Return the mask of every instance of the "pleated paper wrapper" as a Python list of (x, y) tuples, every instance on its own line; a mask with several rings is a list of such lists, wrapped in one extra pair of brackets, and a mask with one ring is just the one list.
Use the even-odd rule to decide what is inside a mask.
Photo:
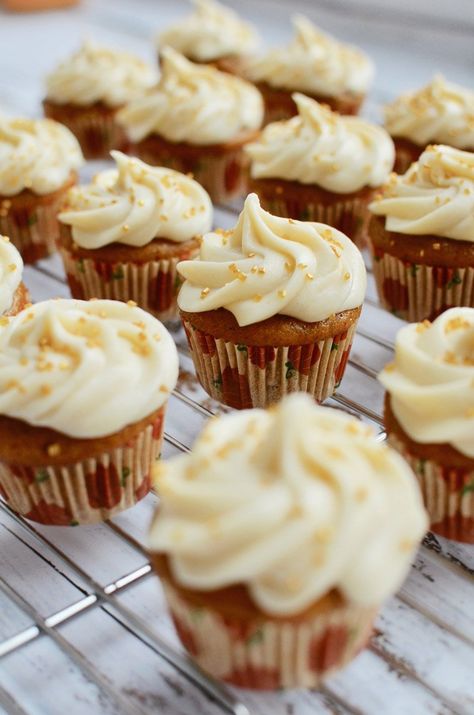
[(443, 466), (435, 461), (420, 458), (410, 453), (401, 439), (393, 434), (389, 434), (389, 443), (403, 456), (413, 469), (421, 489), (425, 506), (429, 514), (431, 524), (430, 529), (441, 536), (461, 542), (474, 543), (474, 465), (470, 468), (451, 467)]
[(355, 332), (356, 322), (345, 332), (315, 343), (298, 346), (272, 347), (259, 347), (237, 344), (218, 339), (195, 328), (187, 321), (183, 322), (199, 381), (208, 394), (217, 401), (238, 409), (256, 407), (263, 408), (279, 401), (285, 394), (299, 391), (310, 393), (319, 403), (331, 396), (342, 380)]
[(347, 604), (324, 614), (316, 614), (300, 621), (294, 620), (272, 619), (263, 614), (258, 620), (251, 621), (225, 617), (214, 609), (196, 606), (186, 600), (168, 580), (162, 580), (163, 585), (174, 624), (181, 641), (190, 654), (202, 669), (217, 678), (241, 687), (268, 690), (299, 687), (312, 688), (318, 687), (326, 678), (350, 662), (366, 644), (371, 634), (373, 621), (376, 614), (375, 609)]
[(162, 441), (165, 408), (162, 408), (153, 421), (129, 443), (94, 457), (84, 459), (73, 464), (57, 466), (45, 464), (36, 468), (19, 464), (0, 462), (0, 493), (12, 509), (26, 518), (43, 524), (69, 526), (91, 524), (106, 520), (133, 506), (151, 490), (151, 469), (160, 453)]

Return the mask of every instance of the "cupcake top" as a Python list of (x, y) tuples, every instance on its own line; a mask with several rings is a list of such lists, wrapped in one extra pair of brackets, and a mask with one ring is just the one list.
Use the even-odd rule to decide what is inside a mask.
[(15, 293), (21, 282), (23, 266), (23, 262), (20, 254), (8, 237), (0, 235), (0, 316), (7, 312), (12, 306)]
[(132, 141), (139, 141), (151, 134), (157, 134), (172, 142), (185, 142), (198, 145), (218, 144), (231, 140), (248, 131), (255, 131), (260, 127), (263, 117), (263, 103), (260, 93), (250, 83), (208, 65), (194, 64), (171, 48), (166, 46), (162, 51), (162, 78), (156, 90), (130, 104), (119, 112), (118, 119)]
[(271, 50), (264, 56), (248, 63), (245, 74), (253, 81), (265, 83), (273, 87), (287, 90), (332, 97), (347, 92), (358, 94), (365, 94), (372, 82), (374, 70), (371, 60), (360, 50), (352, 46), (343, 44), (320, 30), (304, 17), (297, 14), (292, 20), (295, 30), (295, 37), (288, 46)]
[(40, 302), (14, 316), (0, 331), (0, 414), (20, 419), (34, 426), (51, 428), (74, 438), (97, 438), (113, 434), (127, 426), (147, 417), (163, 405), (176, 383), (178, 372), (177, 352), (171, 336), (159, 321), (133, 303), (104, 300), (86, 301), (59, 299)]
[(307, 395), (297, 394), (286, 398), (272, 410), (246, 410), (211, 421), (194, 445), (191, 453), (155, 466), (155, 482), (160, 495), (160, 506), (149, 536), (150, 550), (167, 553), (174, 577), (183, 587), (206, 591), (238, 584), (246, 585), (256, 605), (271, 615), (297, 614), (336, 587), (352, 603), (375, 606), (399, 587), (428, 524), (418, 489), (408, 464), (391, 449), (377, 442), (371, 429), (341, 412), (316, 405)]
[(195, 8), (193, 13), (158, 35), (157, 40), (160, 46), (168, 45), (193, 60), (201, 62), (211, 61), (219, 58), (246, 54), (255, 50), (259, 42), (258, 36), (254, 28), (248, 23), (242, 21), (234, 11), (213, 0), (192, 0)]
[(59, 217), (62, 222), (71, 226), (73, 241), (85, 249), (95, 249), (113, 243), (142, 247), (156, 238), (163, 238), (180, 243), (210, 230), (212, 223), (212, 206), (209, 196), (203, 187), (188, 176), (166, 168), (150, 166), (135, 158), (130, 158), (117, 150), (110, 153), (117, 164), (116, 168), (100, 172), (89, 185), (71, 188), (67, 197), (67, 205)]
[(402, 95), (384, 108), (385, 127), (393, 137), (405, 138), (421, 146), (431, 143), (441, 143), (463, 149), (474, 150), (474, 91), (448, 82), (441, 76), (436, 76), (427, 86), (418, 91), (407, 93)]
[(422, 444), (442, 444), (447, 443), (464, 455), (474, 458), (474, 308), (459, 307), (446, 310), (432, 323), (425, 321), (403, 327), (397, 334), (395, 349), (395, 359), (380, 374), (379, 378), (390, 395), (391, 408), (398, 422), (409, 437)]
[(374, 187), (379, 186), (386, 181), (394, 164), (394, 147), (391, 138), (383, 128), (356, 117), (340, 115), (305, 95), (294, 93), (293, 96), (299, 115), (288, 120), (272, 123), (266, 126), (258, 140), (245, 148), (252, 161), (250, 174), (254, 178), (279, 178), (296, 181), (305, 184), (315, 184), (329, 191), (340, 193), (350, 193), (367, 186)]
[(100, 101), (109, 107), (118, 107), (138, 97), (157, 82), (157, 70), (133, 55), (122, 51), (100, 46), (87, 40), (77, 52), (63, 62), (48, 76), (46, 81), (47, 99), (59, 104), (69, 104), (87, 106)]
[(44, 195), (60, 189), (74, 172), (83, 164), (83, 156), (77, 139), (64, 125), (49, 119), (35, 120), (0, 116), (0, 195), (13, 196), (27, 189), (38, 195)]
[(370, 209), (374, 214), (386, 217), (385, 226), (388, 231), (414, 235), (434, 235), (446, 238), (474, 242), (474, 154), (442, 145), (428, 147), (404, 175), (398, 176), (393, 174), (380, 197), (370, 204)]
[(298, 221), (274, 216), (262, 209), (256, 194), (249, 194), (234, 230), (208, 233), (203, 238), (199, 258), (178, 263), (178, 270), (185, 280), (178, 297), (179, 308), (189, 312), (200, 312), (222, 308), (229, 310), (235, 317), (240, 326), (253, 324), (279, 314), (310, 322), (323, 320), (336, 313), (360, 306), (363, 301), (366, 285), (366, 274), (362, 256), (352, 241), (339, 231), (324, 224)]

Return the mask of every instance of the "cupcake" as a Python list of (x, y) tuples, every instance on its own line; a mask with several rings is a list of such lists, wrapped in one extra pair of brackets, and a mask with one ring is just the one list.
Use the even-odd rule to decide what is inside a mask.
[(402, 328), (397, 335), (394, 362), (386, 366), (379, 378), (387, 391), (385, 402), (385, 422), (390, 444), (401, 453), (412, 467), (418, 479), (430, 518), (431, 529), (440, 535), (463, 542), (474, 543), (474, 308), (450, 308), (432, 323), (425, 321)]
[(22, 310), (28, 303), (29, 299), (29, 295), (25, 285), (22, 281), (23, 262), (19, 253), (10, 241), (8, 237), (0, 235), (0, 326), (8, 322), (8, 317), (14, 315)]
[(393, 142), (383, 128), (356, 117), (342, 116), (308, 97), (295, 93), (293, 97), (299, 114), (291, 119), (273, 123), (266, 127), (257, 141), (248, 145), (245, 150), (250, 157), (250, 189), (258, 194), (263, 207), (274, 214), (285, 217), (326, 223), (348, 235), (355, 242), (364, 242), (369, 217), (368, 204), (374, 196), (374, 190), (387, 180), (393, 165), (394, 157)]
[(193, 12), (183, 19), (159, 34), (156, 39), (158, 47), (169, 46), (182, 54), (190, 60), (197, 63), (207, 63), (212, 64), (220, 70), (238, 74), (242, 71), (243, 64), (250, 58), (259, 46), (259, 38), (257, 32), (250, 24), (241, 20), (234, 11), (213, 0), (192, 0), (195, 8)]
[(342, 44), (332, 37), (323, 33), (303, 16), (297, 15), (292, 20), (295, 31), (295, 38), (287, 47), (272, 49), (264, 56), (247, 63), (245, 70), (245, 76), (256, 84), (263, 96), (265, 104), (265, 123), (289, 118), (297, 114), (297, 108), (292, 96), (293, 92), (300, 92), (320, 102), (328, 105), (334, 110), (342, 114), (357, 114), (373, 79), (374, 70), (371, 60), (360, 50), (349, 45)]
[(58, 235), (57, 213), (67, 191), (77, 180), (77, 171), (84, 161), (78, 142), (67, 128), (53, 120), (33, 120), (21, 118), (11, 118), (0, 114), (0, 234), (7, 235), (20, 252), (25, 263), (32, 263), (48, 255), (55, 250), (55, 242)]
[(298, 221), (273, 216), (262, 209), (255, 194), (250, 194), (234, 230), (209, 233), (203, 237), (199, 259), (179, 263), (178, 270), (185, 280), (178, 295), (178, 304), (198, 377), (204, 389), (215, 399), (234, 408), (264, 407), (276, 402), (288, 392), (303, 391), (322, 401), (332, 394), (341, 381), (347, 362), (366, 287), (366, 272), (360, 252), (344, 234), (324, 224)]
[(212, 223), (212, 205), (208, 195), (201, 185), (189, 177), (169, 169), (149, 166), (135, 158), (131, 158), (117, 151), (111, 151), (117, 167), (99, 173), (91, 184), (71, 189), (67, 196), (67, 204), (59, 217), (62, 226), (59, 245), (72, 295), (76, 298), (110, 298), (125, 301), (132, 300), (161, 320), (177, 319), (176, 296), (181, 281), (175, 267), (179, 261), (192, 258), (198, 253), (200, 234), (210, 230)]
[(89, 524), (104, 520), (133, 505), (149, 492), (151, 469), (160, 452), (166, 402), (176, 383), (178, 371), (177, 351), (170, 335), (159, 321), (133, 304), (102, 300), (84, 301), (59, 299), (39, 303), (21, 312), (0, 329), (0, 493), (15, 511), (27, 518), (44, 524), (59, 525)]
[(232, 684), (256, 689), (314, 687), (347, 663), (365, 646), (379, 605), (399, 588), (428, 524), (416, 482), (408, 465), (395, 451), (379, 443), (371, 429), (342, 412), (317, 406), (306, 395), (291, 395), (272, 411), (250, 410), (213, 419), (198, 438), (191, 453), (158, 465), (153, 476), (161, 501), (148, 538), (154, 566), (160, 575), (176, 630), (187, 650), (205, 671)]
[(369, 225), (369, 233), (373, 254), (373, 268), (380, 300), (386, 308), (398, 316), (411, 322), (434, 318), (448, 308), (458, 306), (474, 307), (474, 154), (441, 145), (429, 147), (403, 176), (393, 175), (381, 194), (370, 206), (373, 216)]
[(128, 53), (86, 42), (80, 49), (56, 68), (46, 79), (46, 97), (43, 103), (45, 115), (68, 126), (78, 139), (86, 158), (91, 159), (108, 158), (109, 150), (124, 148), (126, 144), (125, 136), (115, 121), (115, 116), (119, 109), (128, 102), (142, 95), (157, 82), (157, 72), (140, 59)]
[(448, 82), (441, 76), (436, 76), (427, 86), (418, 91), (403, 94), (384, 108), (385, 127), (394, 139), (396, 150), (396, 161), (395, 170), (399, 173), (404, 173), (419, 157), (429, 144), (443, 144), (467, 151), (474, 151), (474, 92), (468, 89)]
[(263, 118), (263, 103), (259, 92), (248, 82), (207, 65), (194, 64), (171, 48), (167, 47), (162, 50), (162, 78), (156, 90), (130, 104), (119, 113), (118, 118), (132, 144), (132, 152), (148, 164), (166, 166), (185, 173), (191, 172), (196, 180), (203, 185), (216, 203), (240, 196), (245, 187), (247, 161), (243, 151), (244, 145), (256, 137)]

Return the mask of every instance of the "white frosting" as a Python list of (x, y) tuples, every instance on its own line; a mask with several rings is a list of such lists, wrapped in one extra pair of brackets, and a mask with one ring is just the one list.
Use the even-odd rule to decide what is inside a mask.
[(474, 242), (474, 154), (445, 146), (429, 146), (404, 175), (392, 177), (381, 197), (370, 205), (371, 212), (386, 217), (385, 225), (387, 230), (405, 234), (420, 235), (432, 235), (465, 241)]
[(147, 312), (133, 305), (107, 300), (86, 301), (59, 299), (37, 303), (9, 320), (8, 325), (0, 330), (0, 414), (20, 419), (34, 426), (48, 427), (75, 438), (95, 438), (110, 435), (150, 415), (162, 406), (175, 386), (178, 374), (178, 360), (176, 348), (170, 334), (160, 322)]
[(281, 88), (291, 91), (298, 91), (314, 95), (336, 96), (347, 91), (358, 95), (366, 93), (372, 82), (374, 70), (371, 60), (359, 49), (339, 42), (317, 28), (307, 18), (297, 15), (292, 20), (295, 30), (295, 38), (287, 47), (274, 49), (262, 57), (248, 63), (246, 67), (246, 75), (255, 82), (263, 82), (277, 88)]
[(354, 192), (366, 186), (377, 187), (386, 181), (394, 164), (394, 147), (391, 138), (383, 128), (356, 117), (340, 115), (327, 107), (299, 93), (293, 95), (299, 115), (289, 120), (272, 123), (265, 128), (257, 142), (247, 145), (246, 150), (252, 159), (251, 174), (254, 178), (279, 178), (296, 181), (305, 184), (315, 184), (329, 191), (340, 193)]
[(156, 69), (130, 53), (104, 47), (88, 41), (75, 53), (59, 65), (47, 78), (47, 99), (59, 104), (71, 104), (83, 106), (101, 102), (110, 107), (117, 107), (140, 96), (157, 82), (158, 76)]
[(340, 232), (324, 224), (298, 221), (273, 216), (261, 208), (256, 194), (250, 194), (247, 198), (234, 231), (208, 233), (203, 238), (199, 258), (178, 263), (178, 270), (185, 280), (178, 297), (179, 306), (183, 311), (196, 312), (225, 308), (232, 312), (240, 326), (256, 323), (277, 314), (283, 314), (303, 321), (314, 322), (325, 319), (333, 314), (360, 306), (365, 298), (366, 274), (362, 256), (352, 241)]
[(379, 378), (390, 395), (391, 408), (397, 420), (405, 432), (415, 441), (421, 443), (448, 443), (464, 455), (474, 459), (474, 309), (465, 307), (447, 309), (431, 325), (428, 321), (403, 327), (397, 334), (395, 350), (395, 361), (382, 371)]
[(114, 242), (139, 247), (146, 245), (155, 238), (164, 238), (177, 242), (184, 242), (211, 229), (212, 221), (212, 206), (209, 196), (203, 187), (188, 176), (166, 168), (149, 166), (136, 158), (132, 158), (113, 150), (111, 154), (118, 168), (104, 171), (97, 175), (91, 184), (69, 190), (67, 209), (59, 215), (59, 219), (72, 227), (72, 239), (80, 246), (87, 249), (96, 249)]
[(38, 120), (0, 116), (0, 196), (13, 196), (27, 188), (39, 195), (44, 195), (62, 188), (69, 178), (84, 162), (78, 140), (64, 125), (48, 119)]
[(446, 144), (457, 148), (474, 150), (474, 91), (448, 82), (441, 76), (436, 76), (427, 86), (418, 91), (402, 95), (384, 108), (385, 126), (392, 136), (406, 138), (423, 147), (430, 143)]
[(350, 602), (375, 606), (399, 588), (428, 524), (415, 479), (407, 463), (391, 449), (377, 442), (371, 429), (339, 411), (317, 406), (307, 395), (297, 394), (286, 398), (270, 412), (257, 409), (231, 414), (211, 422), (196, 442), (191, 453), (155, 467), (156, 485), (162, 499), (149, 536), (150, 549), (168, 554), (173, 575), (181, 586), (204, 591), (245, 583), (255, 604), (272, 615), (297, 614), (337, 587)]
[(162, 50), (162, 78), (156, 90), (130, 104), (118, 113), (118, 119), (132, 141), (138, 141), (151, 134), (155, 133), (172, 142), (184, 142), (200, 145), (219, 144), (233, 139), (246, 132), (257, 130), (261, 125), (263, 117), (263, 104), (260, 92), (247, 81), (218, 70), (211, 66), (194, 64), (168, 46)]
[(253, 52), (258, 45), (259, 41), (258, 35), (251, 25), (241, 20), (234, 11), (213, 0), (192, 0), (195, 8), (193, 13), (158, 35), (157, 40), (160, 46), (169, 46), (193, 60), (205, 62), (225, 57), (236, 56)]
[(21, 282), (23, 267), (23, 262), (20, 254), (7, 237), (0, 235), (0, 316), (9, 310), (12, 306), (15, 293)]

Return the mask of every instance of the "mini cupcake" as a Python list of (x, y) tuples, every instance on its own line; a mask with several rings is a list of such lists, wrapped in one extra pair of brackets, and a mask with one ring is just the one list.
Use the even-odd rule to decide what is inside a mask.
[(149, 164), (166, 166), (185, 173), (191, 172), (196, 180), (204, 186), (214, 202), (225, 201), (244, 193), (247, 162), (243, 149), (244, 145), (256, 138), (263, 116), (263, 104), (260, 94), (250, 83), (210, 66), (194, 64), (167, 46), (162, 52), (162, 78), (156, 90), (130, 104), (119, 113), (118, 118), (132, 143), (132, 152)]
[(430, 518), (432, 530), (440, 535), (463, 542), (474, 543), (474, 308), (452, 308), (441, 315), (432, 324), (427, 321), (402, 328), (397, 335), (394, 362), (386, 366), (379, 378), (387, 391), (385, 403), (385, 422), (390, 444), (401, 453), (413, 468), (419, 482)]
[(160, 452), (166, 403), (170, 392), (175, 387), (178, 371), (177, 352), (170, 335), (159, 321), (133, 304), (100, 300), (90, 302), (60, 299), (38, 303), (14, 316), (0, 331), (0, 493), (13, 509), (27, 518), (44, 524), (61, 525), (89, 524), (104, 520), (133, 505), (149, 492), (151, 469)]
[(370, 222), (369, 231), (373, 254), (373, 267), (380, 299), (384, 306), (399, 317), (411, 321), (432, 320), (443, 311), (454, 306), (474, 306), (474, 154), (441, 145), (429, 147), (403, 176), (393, 175), (383, 192), (370, 206), (373, 216)]
[(403, 94), (384, 108), (385, 120), (385, 127), (394, 139), (396, 150), (396, 161), (395, 170), (399, 173), (404, 173), (419, 157), (429, 144), (443, 144), (467, 151), (474, 152), (474, 92), (468, 89), (448, 82), (441, 76), (436, 76), (427, 86), (418, 91)]
[(250, 189), (258, 194), (263, 207), (274, 214), (285, 217), (326, 223), (343, 232), (356, 242), (364, 242), (369, 217), (368, 204), (374, 196), (374, 190), (387, 180), (393, 165), (394, 157), (393, 142), (383, 128), (356, 117), (342, 116), (308, 97), (297, 93), (292, 96), (298, 109), (298, 116), (268, 125), (256, 142), (247, 146), (246, 151), (250, 157)]
[(177, 317), (176, 298), (180, 282), (175, 266), (179, 261), (192, 258), (198, 253), (201, 234), (210, 230), (212, 223), (212, 205), (208, 195), (201, 185), (189, 177), (169, 169), (148, 166), (136, 158), (131, 158), (117, 151), (112, 151), (117, 168), (104, 171), (97, 175), (91, 184), (70, 190), (65, 208), (59, 216), (62, 226), (59, 246), (72, 294), (75, 298), (110, 298), (125, 301), (132, 300), (161, 320), (171, 320)]
[(77, 180), (77, 171), (84, 161), (78, 142), (68, 129), (59, 123), (49, 120), (33, 120), (21, 118), (11, 118), (0, 114), (0, 233), (8, 236), (21, 254), (25, 263), (32, 263), (48, 255), (55, 250), (55, 242), (58, 235), (57, 213), (67, 191)]
[(190, 60), (197, 63), (207, 63), (212, 64), (222, 71), (227, 71), (238, 74), (242, 71), (243, 64), (251, 57), (258, 47), (260, 41), (256, 31), (249, 23), (242, 21), (234, 11), (213, 0), (192, 0), (195, 8), (192, 13), (157, 36), (156, 41), (158, 47), (169, 46), (182, 54)]
[(306, 395), (292, 395), (272, 411), (252, 410), (225, 416), (212, 421), (197, 440), (191, 453), (155, 467), (155, 483), (160, 496), (160, 505), (148, 538), (155, 570), (160, 574), (176, 629), (185, 647), (206, 672), (235, 685), (260, 689), (319, 686), (323, 680), (348, 663), (364, 647), (370, 635), (372, 622), (380, 604), (397, 590), (406, 575), (427, 523), (417, 484), (408, 465), (395, 451), (377, 442), (371, 429), (340, 411), (316, 406)]
[(10, 241), (8, 237), (0, 235), (0, 326), (8, 322), (7, 318), (19, 312), (28, 304), (29, 296), (27, 289), (22, 280), (23, 262), (19, 253)]
[(343, 114), (357, 114), (373, 79), (374, 70), (371, 60), (360, 50), (349, 45), (342, 44), (332, 37), (323, 33), (303, 16), (297, 15), (292, 20), (295, 30), (295, 36), (292, 42), (286, 47), (270, 50), (267, 54), (248, 63), (245, 68), (245, 76), (256, 84), (263, 96), (265, 104), (265, 123), (290, 118), (298, 112), (292, 96), (293, 92), (301, 92)]
[(122, 106), (143, 94), (157, 82), (158, 75), (155, 70), (140, 59), (128, 53), (100, 46), (87, 41), (77, 52), (63, 62), (46, 79), (46, 97), (43, 103), (45, 115), (68, 126), (78, 139), (86, 158), (91, 159), (107, 158), (111, 149), (126, 147), (125, 135), (115, 121), (115, 115)]
[(250, 194), (234, 230), (209, 233), (204, 236), (198, 260), (180, 262), (178, 270), (185, 280), (178, 297), (178, 304), (199, 380), (206, 391), (215, 399), (236, 408), (264, 407), (276, 402), (288, 392), (303, 391), (322, 401), (332, 394), (341, 381), (347, 362), (366, 287), (366, 272), (360, 252), (344, 234), (324, 224), (296, 221), (273, 216), (261, 209), (257, 196)]

